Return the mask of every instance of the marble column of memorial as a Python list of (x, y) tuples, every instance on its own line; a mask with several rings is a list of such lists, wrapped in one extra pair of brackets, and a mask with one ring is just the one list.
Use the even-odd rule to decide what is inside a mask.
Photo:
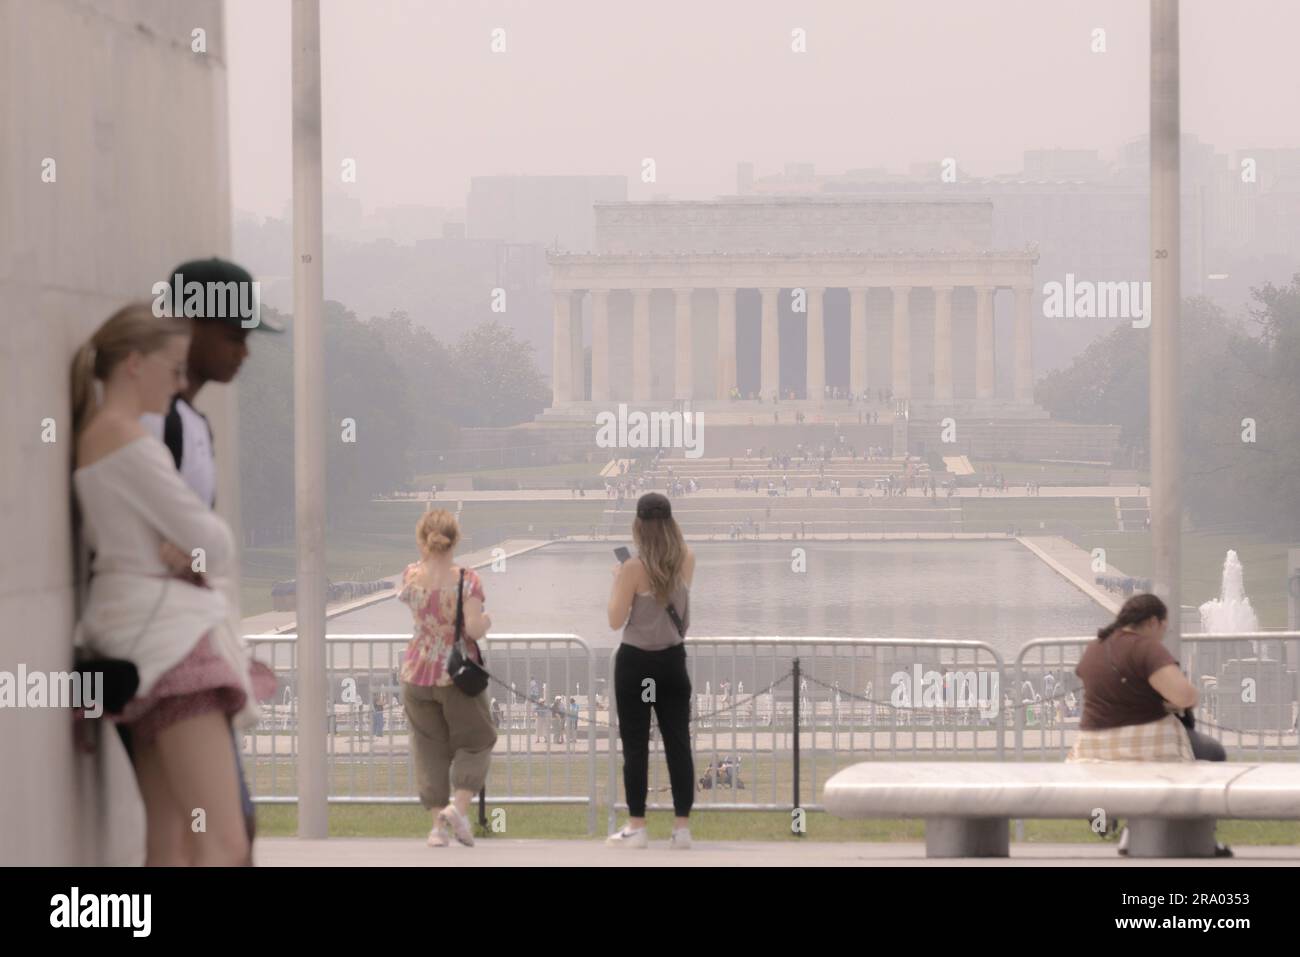
[[(1019, 404), (1032, 404), (1032, 286), (1024, 282), (1007, 287), (988, 284), (965, 286), (951, 283), (826, 287), (757, 286), (759, 355), (758, 388), (766, 401), (780, 389), (783, 361), (780, 330), (782, 299), (800, 290), (806, 322), (806, 372), (803, 399), (823, 398), (827, 382), (827, 328), (825, 298), (832, 287), (845, 290), (848, 299), (848, 389), (856, 394), (887, 385), (897, 399), (927, 398), (940, 403), (955, 401), (954, 363), (972, 365), (973, 399), (995, 398), (994, 295), (998, 288), (1010, 288), (1014, 299), (1013, 362), (1014, 400)], [(553, 294), (553, 406), (559, 408), (583, 402), (726, 399), (738, 385), (738, 287), (674, 285), (662, 288), (645, 285), (625, 288), (556, 289)], [(716, 321), (713, 383), (698, 383), (696, 322), (701, 295), (714, 300)], [(917, 322), (932, 322), (933, 344), (932, 384), (924, 390), (914, 381), (913, 334)], [(974, 299), (973, 353), (955, 353), (953, 303), (955, 294)], [(886, 290), (890, 299), (887, 342), (869, 337), (868, 296), (872, 288)], [(585, 388), (582, 302), (590, 295), (592, 364), (590, 395)], [(625, 382), (612, 368), (616, 355), (614, 325), (630, 318), (630, 336), (623, 336)], [(869, 361), (876, 350), (888, 350), (888, 382), (868, 381)], [(671, 353), (666, 369), (671, 383), (655, 383), (656, 361), (644, 361), (657, 346)], [(652, 319), (652, 294), (672, 296), (671, 319)], [(933, 318), (918, 318), (914, 304), (924, 291), (933, 302)], [(623, 297), (624, 316), (611, 316), (613, 301)]]

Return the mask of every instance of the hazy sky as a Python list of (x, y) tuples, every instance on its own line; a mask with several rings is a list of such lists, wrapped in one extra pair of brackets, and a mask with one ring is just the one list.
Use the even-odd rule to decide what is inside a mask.
[[(322, 7), (324, 150), (326, 182), (360, 198), (365, 208), (400, 204), (462, 206), (472, 174), (619, 174), (628, 176), (631, 198), (706, 198), (735, 191), (735, 162), (751, 160), (760, 178), (794, 161), (815, 163), (819, 174), (879, 165), (904, 173), (909, 163), (953, 156), (970, 176), (1017, 170), (1024, 148), (1098, 148), (1106, 155), (1147, 128), (1148, 4), (1140, 0), (429, 0), (324, 0)], [(1300, 70), (1293, 44), (1300, 33), (1300, 3), (1293, 0), (1184, 0), (1182, 13), (1183, 127), (1226, 152), (1253, 147), (1300, 146)], [(279, 216), (291, 196), (289, 3), (285, 0), (227, 0), (232, 195), (235, 209)], [(357, 160), (357, 184), (340, 184), (340, 165), (345, 156)], [(658, 183), (640, 183), (641, 158), (656, 159)], [(505, 29), (506, 53), (491, 52), (492, 29)], [(791, 52), (795, 28), (806, 30), (807, 53)], [(1105, 29), (1106, 53), (1091, 52), (1094, 28)]]

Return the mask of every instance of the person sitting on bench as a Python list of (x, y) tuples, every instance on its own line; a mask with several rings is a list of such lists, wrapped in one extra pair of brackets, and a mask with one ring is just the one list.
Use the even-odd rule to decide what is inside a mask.
[[(1168, 612), (1164, 602), (1153, 594), (1138, 594), (1125, 601), (1114, 622), (1099, 630), (1095, 641), (1087, 646), (1074, 672), (1083, 683), (1083, 706), (1079, 734), (1067, 761), (1138, 761), (1169, 762), (1198, 760), (1225, 761), (1226, 755), (1221, 743), (1194, 730), (1191, 712), (1198, 702), (1198, 693), (1163, 643)], [(1127, 853), (1127, 829), (1120, 839), (1120, 854)], [(1219, 856), (1231, 855), (1227, 848), (1219, 844)]]

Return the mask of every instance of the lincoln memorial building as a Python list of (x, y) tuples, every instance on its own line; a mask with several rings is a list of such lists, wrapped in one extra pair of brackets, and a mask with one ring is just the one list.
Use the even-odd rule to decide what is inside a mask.
[[(587, 412), (595, 405), (623, 402), (654, 406), (685, 400), (706, 408), (731, 397), (794, 400), (813, 409), (830, 393), (890, 392), (911, 405), (1001, 417), (1034, 416), (1032, 323), (1036, 251), (992, 249), (992, 203), (978, 199), (892, 199), (729, 197), (713, 201), (597, 203), (594, 207), (596, 251), (582, 253), (559, 251), (548, 253), (553, 285), (553, 405), (546, 418)], [(995, 297), (1005, 289), (1010, 320), (996, 348)]]

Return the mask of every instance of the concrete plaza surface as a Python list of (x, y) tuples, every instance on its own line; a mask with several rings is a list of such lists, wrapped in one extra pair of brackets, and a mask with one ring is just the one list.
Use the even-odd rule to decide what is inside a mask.
[(499, 838), (479, 840), (475, 847), (427, 848), (422, 838), (334, 838), (327, 840), (302, 840), (294, 838), (261, 838), (256, 845), (257, 866), (326, 867), (384, 866), (389, 867), (448, 866), (477, 867), (528, 866), (695, 867), (924, 867), (928, 866), (997, 867), (1103, 867), (1186, 866), (1191, 867), (1300, 866), (1300, 846), (1240, 846), (1233, 849), (1237, 856), (1230, 859), (1163, 859), (1133, 860), (1119, 857), (1113, 843), (1079, 844), (1013, 844), (1009, 859), (928, 860), (921, 842), (829, 842), (697, 841), (689, 851), (668, 850), (667, 840), (652, 841), (649, 849), (607, 848), (601, 840), (515, 840)]

